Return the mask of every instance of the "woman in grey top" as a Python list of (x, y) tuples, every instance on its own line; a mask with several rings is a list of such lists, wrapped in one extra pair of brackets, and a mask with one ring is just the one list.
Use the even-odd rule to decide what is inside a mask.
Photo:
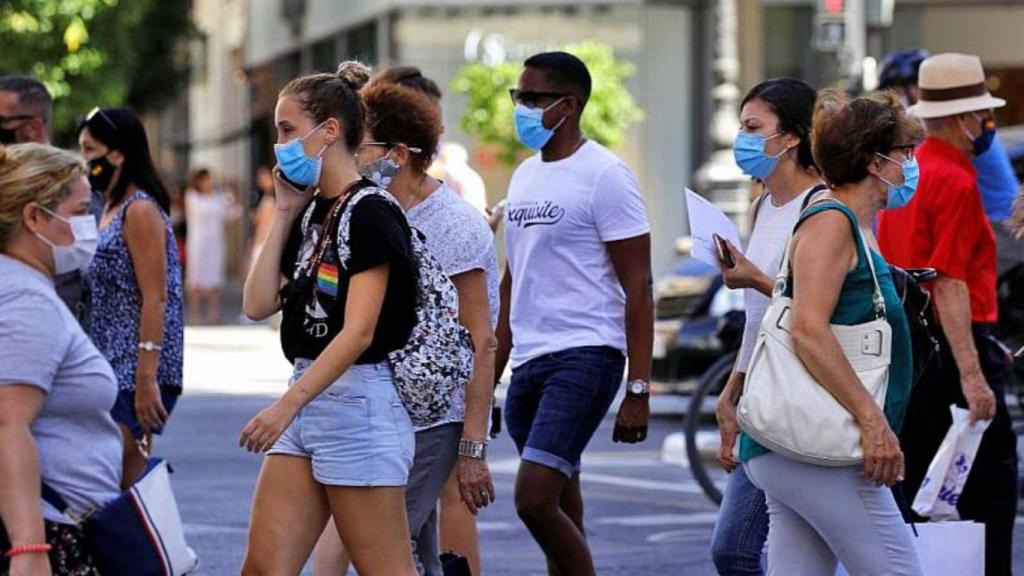
[(87, 268), (96, 246), (96, 220), (89, 214), (90, 190), (80, 158), (70, 153), (37, 143), (0, 147), (0, 374), (0, 517), (7, 532), (0, 531), (0, 573), (44, 575), (95, 575), (95, 569), (85, 547), (82, 530), (67, 516), (41, 501), (41, 481), (66, 499), (72, 511), (81, 515), (118, 497), (121, 478), (121, 435), (110, 414), (118, 392), (115, 374), (55, 292), (54, 275)]
[[(437, 503), (450, 476), (456, 474), (462, 501), (474, 513), (493, 502), (495, 491), (484, 456), (493, 394), (495, 339), (493, 329), (498, 313), (498, 277), (493, 235), (484, 217), (442, 182), (427, 175), (443, 129), (438, 104), (421, 90), (376, 78), (361, 91), (368, 115), (363, 142), (356, 155), (362, 175), (390, 191), (404, 207), (411, 226), (425, 235), (427, 246), (456, 286), (460, 301), (460, 320), (469, 330), (476, 349), (473, 378), (455, 393), (448, 416), (432, 427), (417, 430), (415, 458), (406, 491), (406, 506), (419, 572), (431, 576), (442, 576), (439, 552)], [(317, 576), (340, 573), (345, 558), (337, 552), (337, 537), (328, 528), (317, 551)]]

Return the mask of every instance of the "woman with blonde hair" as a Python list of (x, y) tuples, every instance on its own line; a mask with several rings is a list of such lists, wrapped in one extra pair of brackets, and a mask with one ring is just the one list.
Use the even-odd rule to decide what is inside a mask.
[(55, 275), (88, 269), (96, 248), (97, 226), (89, 211), (91, 192), (78, 156), (46, 145), (22, 144), (0, 149), (0, 521), (0, 573), (43, 575), (94, 576), (98, 573), (86, 548), (84, 533), (75, 521), (40, 499), (43, 482), (66, 500), (73, 512), (82, 513), (103, 506), (118, 497), (122, 473), (121, 435), (110, 412), (119, 391), (113, 370), (54, 291)]

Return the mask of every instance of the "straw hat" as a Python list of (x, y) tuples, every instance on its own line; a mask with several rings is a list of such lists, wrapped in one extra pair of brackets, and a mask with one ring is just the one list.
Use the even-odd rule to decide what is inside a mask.
[(918, 86), (920, 90), (920, 100), (911, 109), (911, 113), (920, 118), (938, 118), (1002, 107), (1006, 104), (1005, 100), (993, 97), (986, 88), (985, 76), (980, 59), (976, 56), (956, 53), (943, 53), (928, 58), (921, 64), (918, 76)]

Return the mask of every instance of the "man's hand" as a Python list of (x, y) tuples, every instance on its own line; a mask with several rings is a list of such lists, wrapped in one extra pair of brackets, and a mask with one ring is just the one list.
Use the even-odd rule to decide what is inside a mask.
[(650, 410), (649, 405), (649, 395), (639, 395), (627, 394), (623, 401), (617, 416), (613, 434), (613, 442), (637, 443), (642, 442), (646, 439), (647, 435)]
[(995, 415), (996, 408), (995, 397), (984, 376), (980, 370), (975, 370), (967, 374), (961, 376), (961, 385), (963, 393), (968, 403), (969, 411), (969, 425), (973, 427), (978, 420), (991, 420)]
[(739, 463), (733, 453), (736, 440), (740, 431), (736, 415), (736, 405), (732, 399), (723, 393), (717, 400), (715, 412), (721, 439), (718, 455), (718, 462), (729, 474), (738, 467)]
[(472, 514), (477, 515), (479, 511), (495, 501), (496, 494), (491, 475), (486, 461), (482, 459), (476, 459), (460, 455), (457, 472), (460, 494), (463, 501)]

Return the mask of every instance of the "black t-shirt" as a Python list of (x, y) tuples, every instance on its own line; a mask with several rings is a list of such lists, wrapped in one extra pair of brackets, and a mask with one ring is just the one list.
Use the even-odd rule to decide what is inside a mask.
[(322, 228), (337, 198), (315, 196), (311, 201), (314, 207), (304, 236), (302, 230), (303, 211), (292, 226), (282, 259), (282, 273), (290, 282), (282, 290), (282, 312), (281, 343), (286, 357), (293, 362), (296, 358), (316, 359), (343, 327), (346, 300), (351, 276), (383, 264), (390, 264), (387, 290), (371, 346), (357, 360), (357, 364), (377, 363), (386, 359), (387, 354), (404, 346), (415, 321), (415, 275), (410, 240), (411, 230), (400, 208), (383, 198), (371, 195), (364, 198), (355, 206), (351, 215), (349, 238), (351, 253), (345, 269), (338, 265), (338, 216), (327, 231), (329, 243), (316, 270), (311, 270)]

